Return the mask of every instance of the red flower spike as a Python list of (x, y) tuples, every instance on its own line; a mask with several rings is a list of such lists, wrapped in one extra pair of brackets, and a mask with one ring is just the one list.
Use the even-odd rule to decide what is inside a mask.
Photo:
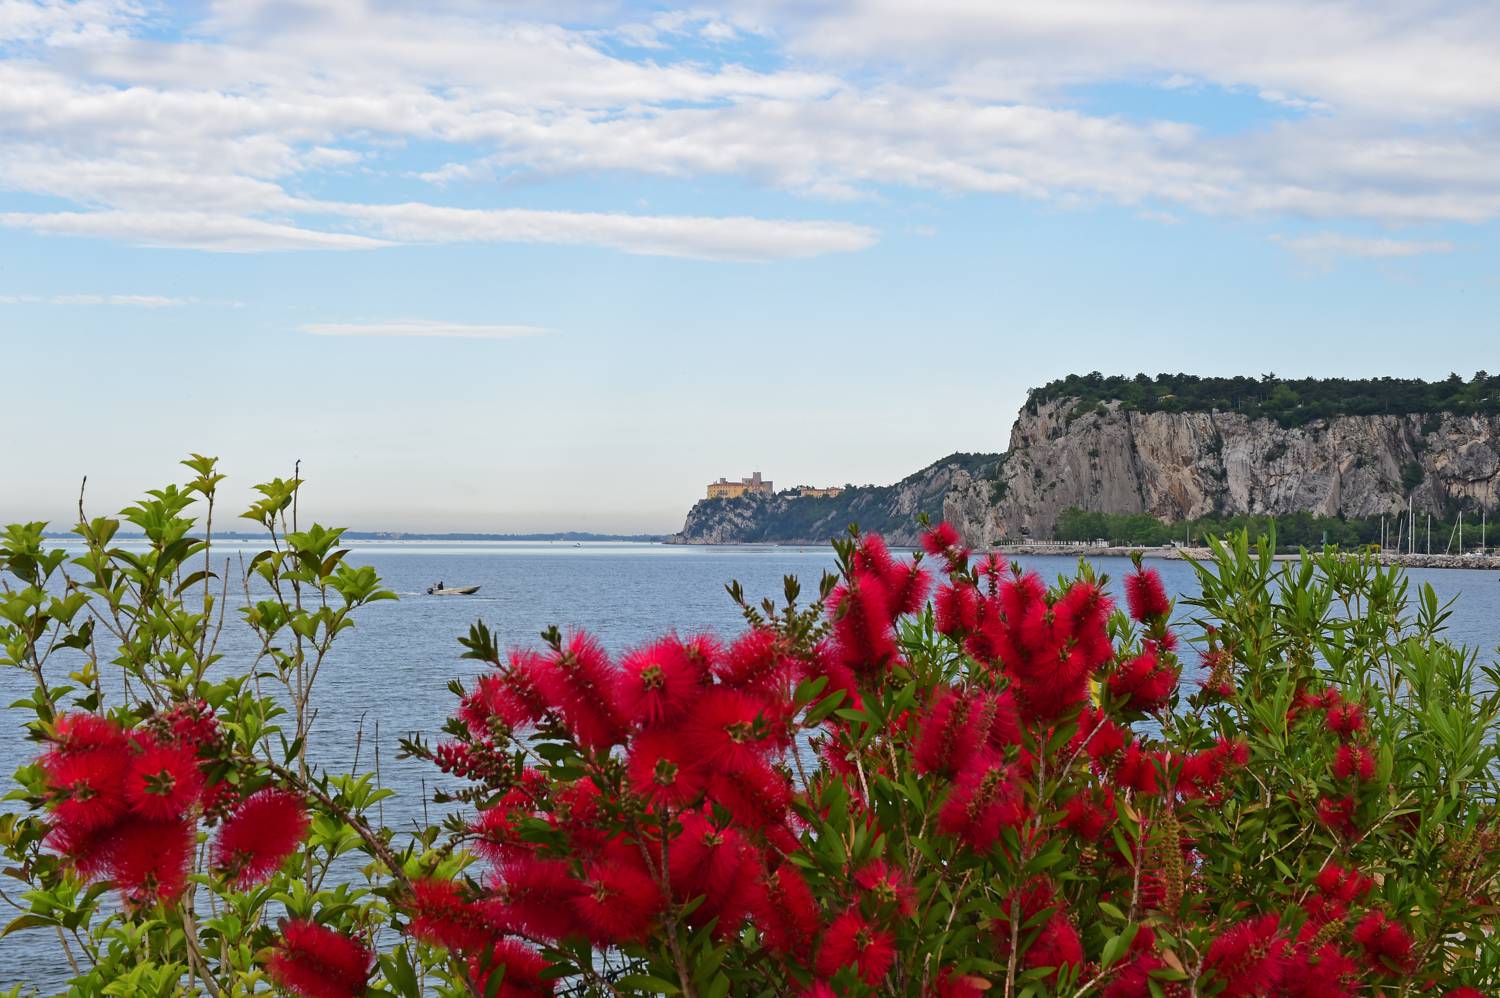
[(979, 629), (981, 606), (981, 596), (975, 587), (966, 582), (956, 582), (939, 588), (934, 597), (936, 625), (938, 632), (951, 637), (960, 637), (974, 632)]
[(618, 676), (602, 646), (595, 638), (583, 631), (571, 635), (563, 649), (549, 658), (549, 668), (538, 677), (538, 687), (563, 718), (580, 744), (593, 751), (601, 751), (624, 742), (628, 726), (618, 703)]
[(910, 917), (916, 909), (916, 891), (902, 870), (889, 866), (884, 860), (874, 860), (863, 867), (857, 872), (854, 879), (856, 884), (883, 905), (893, 905), (901, 916)]
[(1357, 804), (1353, 797), (1346, 796), (1339, 799), (1322, 799), (1318, 802), (1317, 811), (1318, 820), (1334, 832), (1346, 838), (1353, 838), (1358, 832), (1358, 826), (1355, 819)]
[(107, 869), (111, 877), (119, 884), (128, 906), (143, 907), (159, 902), (172, 902), (180, 896), (186, 886), (195, 840), (193, 824), (180, 819), (165, 821), (131, 818), (112, 830), (108, 853)]
[(1108, 684), (1111, 696), (1130, 709), (1148, 713), (1166, 706), (1178, 682), (1180, 670), (1169, 665), (1152, 652), (1146, 652), (1125, 663), (1109, 677)]
[(1353, 779), (1361, 783), (1373, 781), (1376, 766), (1374, 756), (1368, 747), (1342, 743), (1337, 750), (1333, 767), (1333, 774), (1336, 779)]
[(1171, 610), (1171, 604), (1158, 572), (1152, 568), (1146, 568), (1128, 575), (1125, 580), (1126, 597), (1130, 616), (1138, 622), (1149, 622), (1167, 617)]
[(1381, 974), (1394, 975), (1410, 972), (1412, 963), (1412, 939), (1402, 925), (1389, 919), (1382, 911), (1370, 911), (1357, 925), (1352, 932), (1352, 939), (1364, 950), (1366, 962), (1371, 969)]
[(542, 860), (529, 856), (507, 863), (490, 884), (496, 895), (486, 910), (499, 927), (519, 931), (551, 942), (579, 933), (571, 906), (583, 889), (583, 885), (572, 877), (567, 862), (560, 860)]
[(1328, 730), (1337, 734), (1341, 739), (1346, 740), (1365, 728), (1365, 720), (1362, 707), (1355, 703), (1339, 701), (1326, 708), (1326, 723)]
[(118, 747), (100, 747), (75, 751), (69, 750), (51, 753), (40, 761), (48, 779), (49, 799), (53, 802), (55, 826), (79, 833), (106, 828), (119, 821), (127, 809), (125, 786), (130, 763), (129, 753), (122, 742)]
[(174, 746), (151, 746), (131, 760), (124, 786), (125, 795), (133, 811), (147, 818), (162, 820), (181, 818), (197, 803), (203, 790), (204, 780), (194, 755), (187, 747)]
[(732, 643), (716, 669), (716, 673), (721, 683), (732, 688), (753, 689), (783, 677), (788, 662), (782, 654), (778, 637), (774, 631), (767, 628), (751, 628)]
[(1286, 967), (1287, 941), (1280, 933), (1278, 916), (1267, 915), (1238, 923), (1219, 935), (1210, 945), (1204, 961), (1204, 970), (1213, 972), (1215, 980), (1222, 984), (1217, 994), (1223, 998), (1259, 998), (1279, 993), (1277, 989)]
[(673, 723), (689, 712), (700, 692), (706, 676), (702, 661), (693, 659), (688, 648), (674, 638), (661, 639), (626, 654), (622, 661), (617, 683), (620, 710), (630, 722), (645, 727)]
[(1018, 825), (1027, 817), (1022, 794), (1012, 769), (996, 756), (977, 760), (961, 772), (939, 814), (938, 830), (959, 839), (977, 852), (987, 851), (999, 837), (1002, 828)]
[(470, 973), (481, 994), (489, 995), (492, 975), (502, 973), (501, 982), (494, 998), (545, 998), (556, 994), (555, 982), (541, 976), (549, 966), (547, 960), (538, 952), (512, 939), (502, 939), (494, 944), (487, 956), (481, 953), (470, 957)]
[(763, 881), (751, 898), (750, 907), (753, 920), (766, 946), (774, 952), (806, 962), (823, 928), (819, 908), (804, 877), (790, 864), (784, 864)]
[(768, 748), (756, 727), (763, 708), (760, 701), (745, 693), (720, 687), (705, 691), (695, 706), (694, 715), (684, 732), (686, 741), (702, 764), (714, 770), (733, 770), (758, 763)]
[(971, 702), (962, 691), (945, 688), (922, 718), (915, 749), (915, 767), (918, 773), (951, 776), (968, 761), (978, 747), (977, 742), (987, 733), (978, 729), (978, 725), (971, 722)]
[(451, 950), (466, 952), (482, 951), (493, 939), (494, 931), (481, 910), (467, 900), (460, 885), (454, 881), (426, 878), (413, 882), (410, 906), (411, 919), (406, 930), (412, 937)]
[(573, 908), (590, 938), (598, 943), (613, 944), (642, 940), (649, 934), (664, 903), (659, 887), (637, 858), (622, 851), (588, 865), (581, 891), (573, 900)]
[(365, 993), (368, 979), (374, 963), (374, 953), (359, 942), (333, 930), (306, 920), (295, 920), (282, 923), (282, 937), (267, 963), (267, 971), (273, 981), (302, 998), (357, 998)]
[(956, 528), (949, 523), (944, 521), (924, 532), (921, 537), (921, 545), (926, 552), (935, 557), (942, 557), (947, 555), (951, 550), (960, 547), (961, 539)]
[(310, 822), (301, 799), (288, 791), (267, 787), (241, 802), (221, 826), (213, 851), (213, 863), (239, 887), (246, 887), (270, 876), (301, 843)]
[(627, 762), (627, 773), (631, 790), (642, 798), (657, 804), (680, 808), (694, 802), (702, 793), (706, 784), (706, 775), (695, 752), (677, 733), (668, 731), (649, 731), (636, 736), (630, 749)]
[(885, 977), (895, 960), (894, 939), (890, 933), (876, 928), (866, 921), (856, 908), (852, 908), (834, 920), (825, 933), (818, 953), (816, 968), (818, 974), (830, 978), (845, 966), (852, 966), (867, 985), (873, 986)]

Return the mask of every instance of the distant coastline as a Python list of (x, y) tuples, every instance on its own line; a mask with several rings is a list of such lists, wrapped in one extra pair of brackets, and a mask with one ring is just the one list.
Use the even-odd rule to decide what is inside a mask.
[[(549, 541), (659, 543), (671, 535), (665, 534), (614, 534), (570, 531), (538, 533), (440, 533), (389, 531), (360, 531), (346, 530), (341, 537), (345, 540), (353, 541), (502, 542), (545, 542)], [(230, 531), (215, 531), (214, 538), (222, 540), (259, 540), (267, 536), (262, 532)], [(55, 539), (76, 537), (71, 531), (48, 531), (42, 536)], [(121, 533), (114, 535), (121, 539), (143, 539), (144, 533)]]

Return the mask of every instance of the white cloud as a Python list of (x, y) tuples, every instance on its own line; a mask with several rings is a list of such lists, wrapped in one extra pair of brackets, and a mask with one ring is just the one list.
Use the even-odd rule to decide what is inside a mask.
[(191, 212), (153, 211), (97, 211), (93, 212), (0, 213), (0, 226), (26, 229), (48, 235), (85, 236), (109, 238), (141, 246), (203, 250), (213, 252), (256, 252), (294, 250), (345, 250), (370, 249), (391, 245), (386, 241), (362, 235), (314, 230), (248, 217)]
[[(606, 246), (629, 252), (754, 261), (863, 249), (877, 238), (871, 227), (836, 221), (654, 216), (420, 203), (506, 190), (506, 181), (621, 171), (682, 179), (721, 175), (833, 202), (884, 195), (892, 188), (1047, 199), (1061, 205), (1126, 204), (1145, 214), (1193, 212), (1411, 224), (1490, 221), (1500, 210), (1500, 7), (1470, 1), (1112, 0), (937, 0), (917, 6), (895, 0), (848, 0), (813, 5), (767, 0), (657, 12), (642, 24), (615, 17), (602, 2), (491, 4), (470, 0), (372, 4), (361, 0), (219, 0), (179, 38), (145, 31), (155, 7), (118, 0), (0, 2), (0, 113), (0, 189), (64, 201), (62, 208), (0, 213), (0, 224), (46, 232), (215, 251), (377, 248), (392, 242), (515, 241)], [(1258, 95), (1278, 123), (1218, 132), (1182, 122), (1098, 114), (1086, 88), (1118, 82), (1176, 89), (1175, 101)], [(381, 178), (386, 156), (405, 145), (437, 154), (432, 163), (404, 161), (391, 174), (430, 182), (431, 197), (397, 205), (340, 204), (306, 194), (336, 190), (340, 171)], [(784, 57), (766, 71), (736, 62), (730, 43), (750, 37)], [(621, 40), (649, 50), (621, 57)], [(669, 46), (691, 38), (690, 57)]]
[(1403, 240), (1383, 237), (1361, 237), (1332, 232), (1320, 232), (1296, 237), (1273, 236), (1272, 240), (1307, 260), (1321, 264), (1328, 264), (1341, 257), (1350, 257), (1376, 259), (1391, 259), (1452, 252), (1454, 248), (1452, 242)]
[(541, 335), (549, 332), (545, 328), (525, 325), (503, 325), (463, 324), (424, 320), (409, 320), (394, 322), (351, 323), (313, 323), (300, 326), (298, 330), (312, 335), (350, 337), (405, 337), (483, 339), (508, 339)]
[[(42, 304), (72, 306), (118, 306), (152, 308), (178, 307), (199, 304), (201, 300), (194, 298), (178, 298), (156, 295), (128, 294), (67, 294), (47, 296), (29, 295), (0, 295), (0, 304)], [(241, 303), (214, 303), (219, 304), (239, 305)]]
[(757, 261), (805, 257), (864, 249), (876, 240), (873, 229), (843, 223), (775, 220), (747, 217), (696, 217), (501, 209), (489, 210), (438, 206), (421, 203), (378, 205), (320, 202), (315, 209), (351, 218), (390, 240), (402, 242), (516, 242), (604, 246), (631, 253), (722, 260)]

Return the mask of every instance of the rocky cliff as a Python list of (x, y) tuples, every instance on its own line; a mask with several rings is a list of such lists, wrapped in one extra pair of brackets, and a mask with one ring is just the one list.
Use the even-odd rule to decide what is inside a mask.
[(1418, 511), (1439, 513), (1457, 503), (1493, 508), (1500, 497), (1500, 416), (1438, 414), (1337, 416), (1291, 427), (1238, 413), (1209, 411), (1173, 413), (1129, 411), (1116, 401), (1087, 405), (1065, 397), (1025, 408), (1015, 422), (998, 483), (957, 480), (943, 502), (943, 513), (973, 545), (986, 545), (1001, 539), (1050, 538), (1059, 513), (1070, 507), (1109, 513), (1145, 513), (1170, 521), (1209, 515), (1281, 515), (1303, 511), (1323, 515), (1367, 516), (1405, 511), (1409, 495)]
[(1332, 416), (1294, 425), (1231, 411), (1143, 412), (1113, 401), (1090, 402), (1064, 397), (1026, 405), (1014, 423), (1005, 455), (952, 455), (892, 486), (853, 488), (835, 499), (755, 498), (698, 502), (676, 543), (822, 543), (855, 521), (901, 545), (915, 543), (917, 512), (954, 523), (971, 546), (1051, 537), (1059, 515), (1068, 508), (1119, 514), (1145, 513), (1169, 522), (1206, 516), (1311, 514), (1356, 517), (1405, 512), (1409, 496), (1418, 512), (1445, 515), (1458, 507), (1494, 509), (1500, 502), (1500, 415), (1413, 414)]
[(864, 486), (848, 488), (837, 497), (801, 498), (785, 492), (771, 497), (750, 496), (699, 501), (689, 512), (682, 531), (670, 539), (671, 543), (704, 544), (747, 543), (823, 544), (842, 533), (850, 523), (857, 523), (862, 530), (881, 532), (892, 545), (914, 545), (917, 540), (917, 515), (924, 512), (935, 521), (942, 517), (945, 498), (956, 489), (981, 490), (984, 482), (992, 482), (1001, 460), (998, 454), (953, 454), (890, 486)]

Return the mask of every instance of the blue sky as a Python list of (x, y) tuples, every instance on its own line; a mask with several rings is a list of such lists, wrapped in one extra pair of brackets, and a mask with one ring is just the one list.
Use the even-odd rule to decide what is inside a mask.
[(0, 518), (67, 519), (82, 474), (100, 511), (171, 478), (187, 451), (219, 454), (238, 489), (302, 463), (317, 517), (366, 529), (672, 531), (708, 479), (760, 470), (780, 484), (890, 482), (953, 450), (1002, 450), (1026, 388), (1074, 371), (1431, 376), (1493, 367), (1500, 285), (1500, 12), (1491, 4), (938, 0), (700, 5), (262, 0), (169, 4), (140, 0), (0, 1), (0, 355), (6, 423)]

